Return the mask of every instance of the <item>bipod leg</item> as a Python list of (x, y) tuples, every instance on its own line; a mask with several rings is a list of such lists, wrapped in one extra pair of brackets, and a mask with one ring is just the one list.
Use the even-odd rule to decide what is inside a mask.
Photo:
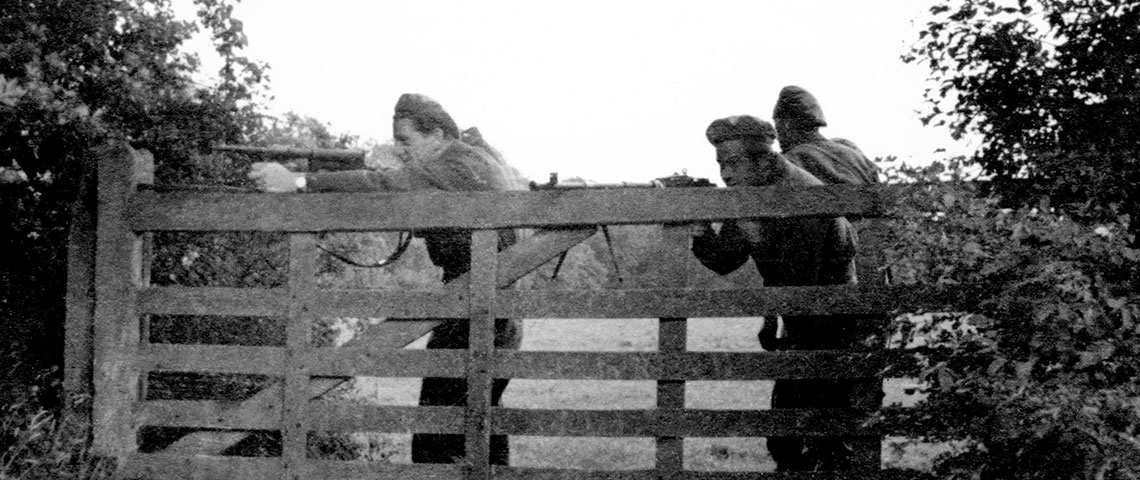
[(611, 260), (613, 264), (616, 277), (619, 284), (623, 284), (623, 279), (621, 274), (619, 261), (616, 250), (614, 246), (607, 226), (601, 224), (601, 229), (610, 252), (611, 256)]
[(561, 252), (551, 277), (552, 281), (557, 279), (558, 275), (563, 264), (567, 256), (568, 250)]

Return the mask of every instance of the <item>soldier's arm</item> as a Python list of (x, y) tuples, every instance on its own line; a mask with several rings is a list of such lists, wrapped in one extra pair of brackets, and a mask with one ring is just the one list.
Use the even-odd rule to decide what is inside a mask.
[(264, 191), (276, 193), (286, 193), (298, 191), (338, 192), (385, 191), (405, 191), (434, 188), (408, 168), (394, 169), (385, 169), (377, 171), (363, 170), (311, 173), (302, 173), (290, 171), (280, 163), (272, 162), (259, 162), (252, 165), (249, 177)]
[(719, 233), (714, 231), (710, 227), (692, 237), (692, 252), (703, 265), (717, 273), (723, 275), (730, 273), (746, 263), (751, 252), (751, 245), (747, 238), (735, 222), (725, 222)]
[(374, 191), (406, 191), (430, 189), (435, 188), (405, 167), (398, 169), (384, 169), (375, 171), (363, 170), (312, 173), (305, 175), (304, 188), (309, 191), (318, 192), (351, 192)]

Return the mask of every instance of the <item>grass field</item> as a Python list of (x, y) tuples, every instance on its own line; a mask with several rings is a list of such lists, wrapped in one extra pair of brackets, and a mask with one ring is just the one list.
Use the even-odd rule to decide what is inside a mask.
[[(652, 469), (654, 461), (654, 440), (649, 438), (534, 437), (511, 437), (512, 465), (599, 470)], [(654, 408), (656, 400), (656, 383), (651, 381), (601, 381), (513, 380), (504, 395), (504, 407), (533, 409), (633, 409)], [(526, 320), (523, 350), (556, 351), (651, 351), (657, 348), (657, 321), (653, 319), (591, 319), (587, 320)], [(762, 438), (696, 438), (685, 440), (685, 468), (691, 470), (734, 470), (769, 471), (774, 468)], [(704, 409), (767, 409), (770, 405), (771, 381), (751, 381), (747, 382), (687, 382), (686, 387), (686, 407)], [(687, 349), (697, 351), (760, 351), (756, 335), (759, 319), (690, 319)], [(416, 405), (419, 387), (418, 379), (362, 379), (357, 381), (349, 395), (357, 401), (388, 405)], [(933, 454), (943, 450), (937, 446), (902, 446), (901, 439), (886, 439), (882, 464), (894, 467), (921, 468)], [(396, 462), (410, 462), (409, 435), (366, 435), (382, 456)], [(913, 384), (905, 380), (889, 380), (885, 382), (886, 403), (912, 403), (915, 399), (903, 391)]]

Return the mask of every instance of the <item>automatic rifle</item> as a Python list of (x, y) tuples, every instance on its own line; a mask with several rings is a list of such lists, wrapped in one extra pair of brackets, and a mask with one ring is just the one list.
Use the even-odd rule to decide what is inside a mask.
[[(542, 184), (532, 181), (529, 188), (533, 191), (547, 191), (589, 189), (651, 188), (669, 188), (716, 187), (709, 179), (692, 177), (684, 170), (680, 173), (675, 173), (669, 176), (659, 177), (648, 182), (634, 182), (598, 183), (581, 180), (577, 180), (566, 182), (560, 182), (557, 172), (552, 172), (547, 183)], [(618, 282), (622, 283), (618, 256), (608, 229), (607, 225), (599, 225), (611, 255), (611, 259)], [(562, 265), (569, 251), (561, 253), (551, 278), (556, 279)]]
[[(285, 162), (290, 170), (314, 172), (321, 171), (341, 171), (365, 169), (365, 159), (367, 154), (366, 150), (353, 150), (310, 148), (276, 147), (261, 147), (223, 144), (212, 147), (214, 151), (250, 155), (260, 159)], [(367, 263), (354, 260), (345, 253), (319, 243), (316, 247), (338, 260), (353, 266), (368, 268), (378, 268), (392, 264), (408, 249), (414, 233), (401, 231), (398, 238), (396, 248), (386, 259), (376, 262)]]

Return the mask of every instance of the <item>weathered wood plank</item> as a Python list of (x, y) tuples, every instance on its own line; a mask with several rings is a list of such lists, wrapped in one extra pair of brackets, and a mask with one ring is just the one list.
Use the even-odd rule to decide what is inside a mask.
[(280, 403), (256, 410), (243, 407), (241, 403), (233, 402), (165, 400), (152, 400), (139, 403), (137, 418), (141, 424), (157, 426), (239, 430), (275, 430), (281, 428), (282, 414)]
[(93, 447), (96, 454), (121, 458), (136, 450), (135, 424), (130, 417), (131, 407), (139, 398), (138, 372), (133, 362), (140, 339), (140, 324), (136, 306), (136, 289), (142, 285), (142, 239), (131, 230), (126, 217), (126, 204), (133, 186), (133, 160), (131, 150), (125, 144), (115, 143), (100, 147), (93, 155), (99, 166), (98, 179), (99, 218), (97, 228), (94, 335), (93, 370), (94, 397), (93, 402)]
[[(494, 407), (490, 409), (491, 431), (497, 434), (554, 436), (606, 436), (727, 437), (781, 435), (826, 435), (837, 436), (923, 433), (893, 422), (888, 433), (878, 427), (865, 427), (864, 422), (880, 413), (848, 409), (797, 410), (793, 409), (732, 411), (724, 410), (528, 410)], [(462, 433), (464, 429), (464, 407), (415, 407), (360, 405), (327, 402), (315, 402), (310, 405), (308, 423), (316, 431), (406, 433)], [(138, 417), (147, 425), (197, 428), (247, 430), (273, 430), (281, 427), (281, 410), (274, 407), (253, 411), (225, 402), (164, 400), (139, 403)], [(882, 415), (889, 419), (905, 409), (884, 409)]]
[(174, 480), (221, 480), (244, 479), (273, 479), (284, 478), (281, 459), (277, 458), (188, 456), (161, 454), (133, 454), (125, 461), (118, 474), (118, 478), (132, 478)]
[(496, 408), (491, 411), (493, 433), (515, 435), (580, 436), (705, 437), (729, 437), (782, 435), (819, 436), (876, 435), (881, 433), (863, 424), (875, 414), (851, 409), (792, 409), (737, 411), (725, 410), (574, 410), (531, 410)]
[(276, 317), (283, 317), (288, 313), (289, 293), (286, 288), (264, 289), (211, 287), (149, 287), (139, 291), (139, 308), (143, 314), (194, 315), (253, 316)]
[(458, 480), (462, 478), (464, 473), (462, 466), (458, 464), (401, 464), (385, 462), (363, 462), (355, 461), (347, 462), (328, 460), (311, 460), (306, 470), (306, 478), (314, 480), (358, 480), (388, 479), (413, 480)]
[[(865, 378), (877, 375), (889, 366), (893, 376), (912, 371), (917, 366), (912, 354), (904, 350), (867, 352), (835, 351), (731, 352), (550, 352), (497, 350), (491, 354), (493, 366), (490, 374), (496, 378), (603, 380), (740, 381), (785, 378)], [(380, 377), (464, 377), (467, 354), (462, 350), (426, 350), (376, 349), (369, 347), (353, 346), (310, 350), (306, 359), (310, 375), (321, 377), (375, 376)], [(283, 373), (284, 350), (279, 347), (252, 347), (201, 345), (170, 345), (152, 344), (141, 348), (139, 365), (149, 371), (228, 373), (278, 376)]]
[[(194, 456), (190, 457), (162, 454), (135, 454), (128, 459), (122, 471), (124, 478), (146, 478), (179, 480), (279, 479), (282, 472), (280, 458), (268, 458)], [(313, 480), (364, 480), (378, 478), (417, 480), (459, 480), (464, 472), (459, 464), (400, 464), (377, 462), (310, 460), (305, 469), (305, 478)], [(663, 476), (657, 470), (589, 471), (495, 466), (494, 477), (500, 480), (659, 480)], [(766, 472), (726, 472), (686, 471), (683, 478), (690, 480), (850, 480), (850, 472), (802, 472), (788, 473)], [(870, 472), (860, 472), (858, 478), (873, 480), (905, 480), (928, 479), (929, 475), (922, 472), (892, 469)]]
[(908, 371), (914, 362), (905, 353), (833, 351), (734, 352), (543, 352), (499, 350), (494, 353), (495, 364), (494, 377), (501, 378), (610, 380), (741, 381), (784, 378), (847, 378), (875, 376), (890, 364), (896, 372)]
[(737, 317), (771, 315), (879, 314), (894, 311), (926, 311), (942, 309), (962, 309), (973, 305), (978, 287), (958, 285), (953, 288), (938, 286), (882, 286), (844, 285), (840, 286), (740, 288), (726, 289), (638, 289), (575, 291), (556, 290), (536, 291), (501, 291), (498, 300), (501, 314), (508, 317), (529, 318), (624, 318), (669, 317)]
[(496, 467), (494, 471), (496, 480), (659, 480), (663, 478), (669, 478), (656, 470), (629, 470), (595, 471), (560, 469), (551, 469), (520, 467)]
[[(648, 281), (666, 288), (685, 288), (690, 278), (689, 263), (684, 261), (693, 257), (689, 250), (690, 237), (689, 230), (686, 226), (665, 225), (662, 232), (662, 243), (654, 256), (658, 267)], [(658, 353), (668, 355), (679, 355), (687, 349), (687, 319), (682, 317), (665, 317), (658, 320)], [(655, 440), (655, 468), (667, 476), (674, 476), (683, 470), (684, 448), (683, 438), (676, 436), (658, 436)], [(659, 411), (666, 414), (680, 411), (685, 408), (685, 381), (672, 378), (657, 380), (656, 406)]]
[(469, 347), (466, 351), (466, 401), (464, 426), (466, 458), (464, 462), (466, 480), (490, 480), (492, 474), (490, 445), (491, 423), (489, 412), (491, 408), (492, 390), (492, 353), (494, 352), (497, 280), (498, 273), (497, 256), (498, 233), (494, 230), (480, 230), (472, 233), (471, 250), (471, 269), (469, 273)]
[(447, 228), (485, 229), (507, 227), (536, 227), (611, 224), (652, 224), (693, 221), (716, 221), (732, 218), (788, 218), (796, 216), (879, 216), (892, 204), (890, 187), (871, 185), (833, 185), (813, 187), (763, 187), (723, 188), (569, 190), (532, 192), (437, 192), (322, 194), (210, 194), (139, 192), (130, 204), (132, 228), (142, 231), (182, 230), (187, 231), (366, 231)]
[(309, 428), (307, 409), (310, 397), (310, 378), (307, 362), (310, 356), (309, 337), (313, 319), (311, 306), (316, 289), (317, 261), (318, 253), (316, 236), (312, 234), (294, 234), (290, 238), (289, 276), (288, 285), (290, 296), (286, 329), (286, 342), (284, 352), (284, 379), (282, 401), (282, 426), (281, 430), (283, 478), (290, 480), (298, 480), (302, 478), (306, 457)]
[[(855, 260), (859, 284), (871, 286), (888, 285), (888, 266), (885, 252), (890, 246), (892, 231), (885, 218), (867, 218), (853, 223), (859, 232), (858, 254)], [(878, 437), (857, 437), (850, 440), (852, 464), (862, 471), (876, 470), (880, 467), (882, 455), (882, 439)], [(881, 405), (883, 393), (882, 374), (876, 374), (853, 382), (851, 388), (851, 406), (866, 410), (878, 409)], [(890, 321), (889, 309), (879, 312), (882, 320), (879, 327), (867, 332), (883, 333)]]
[(877, 471), (863, 472), (854, 475), (850, 472), (801, 472), (719, 471), (685, 471), (680, 476), (672, 477), (658, 470), (587, 471), (581, 470), (563, 470), (517, 467), (495, 467), (495, 478), (499, 480), (659, 480), (663, 478), (683, 478), (687, 480), (850, 480), (854, 478), (870, 480), (927, 480), (933, 477), (926, 473), (910, 470), (889, 469)]
[[(867, 285), (714, 289), (680, 288), (590, 290), (586, 291), (555, 290), (499, 291), (497, 301), (501, 315), (518, 318), (586, 318), (731, 317), (769, 315), (871, 314), (895, 311), (961, 310), (972, 306), (982, 287), (969, 285), (943, 286), (899, 285)], [(319, 316), (369, 318), (391, 317), (400, 318), (460, 318), (466, 315), (467, 295), (450, 286), (444, 291), (394, 292), (358, 290), (320, 290), (312, 304), (312, 313)], [(141, 290), (141, 307), (146, 314), (197, 314), (251, 316), (281, 315), (281, 302), (288, 302), (283, 292), (274, 290), (167, 287), (152, 287)], [(425, 326), (420, 335), (413, 336), (409, 342), (430, 331), (434, 325)]]
[(266, 347), (202, 345), (146, 344), (139, 349), (139, 367), (146, 371), (191, 372), (201, 372), (235, 374), (252, 374), (278, 376), (283, 374), (284, 356), (284, 349), (280, 347)]
[[(675, 436), (663, 436), (655, 438), (655, 468), (667, 475), (675, 475), (683, 470), (684, 449), (683, 438)], [(683, 357), (687, 341), (687, 320), (683, 318), (660, 318), (658, 333), (659, 344), (658, 349), (661, 354)], [(657, 380), (657, 392), (656, 405), (659, 411), (667, 414), (685, 409), (685, 383), (682, 379)]]
[(464, 432), (464, 407), (385, 406), (350, 404), (335, 402), (313, 402), (310, 406), (310, 422), (314, 430), (356, 432), (413, 433), (444, 433), (459, 434)]

